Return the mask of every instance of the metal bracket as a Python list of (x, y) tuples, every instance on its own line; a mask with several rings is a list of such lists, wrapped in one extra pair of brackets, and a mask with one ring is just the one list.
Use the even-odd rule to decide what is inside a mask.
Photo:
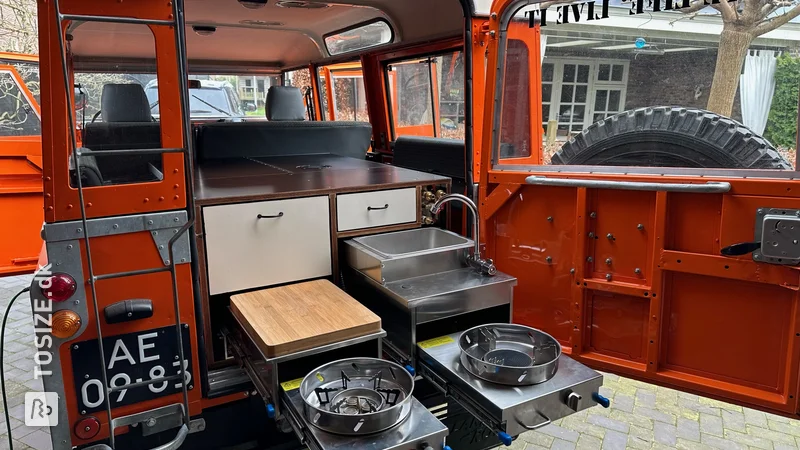
[(759, 208), (756, 213), (755, 230), (755, 241), (761, 243), (760, 249), (754, 250), (752, 255), (754, 261), (780, 265), (800, 265), (800, 209)]

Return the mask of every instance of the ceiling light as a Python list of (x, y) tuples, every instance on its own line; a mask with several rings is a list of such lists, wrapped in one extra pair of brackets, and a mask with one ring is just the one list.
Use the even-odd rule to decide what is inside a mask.
[(209, 36), (215, 33), (215, 32), (217, 28), (213, 26), (195, 25), (193, 25), (192, 28), (195, 33), (201, 36)]
[(276, 6), (287, 8), (294, 8), (317, 9), (327, 8), (331, 5), (324, 3), (320, 3), (312, 2), (297, 0), (283, 0), (277, 2)]
[(273, 21), (255, 20), (242, 20), (238, 22), (243, 25), (256, 26), (282, 26), (285, 24), (282, 22)]
[(267, 0), (238, 0), (241, 5), (248, 9), (258, 9), (263, 7), (267, 4)]

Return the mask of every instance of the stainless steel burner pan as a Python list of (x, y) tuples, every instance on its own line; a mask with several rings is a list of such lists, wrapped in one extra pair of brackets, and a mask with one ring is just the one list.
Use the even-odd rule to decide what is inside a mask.
[[(304, 413), (306, 421), (319, 429), (333, 433), (347, 435), (361, 435), (379, 432), (395, 426), (406, 418), (411, 410), (412, 395), (414, 387), (413, 377), (402, 367), (392, 362), (374, 358), (353, 358), (335, 361), (321, 366), (308, 374), (301, 383), (299, 390), (304, 403)], [(347, 389), (359, 388), (372, 389), (377, 386), (380, 390), (391, 390), (393, 394), (380, 394), (392, 397), (385, 400), (384, 407), (376, 412), (353, 415), (337, 413), (331, 410), (331, 403), (325, 400), (334, 398), (337, 392), (343, 390), (343, 379), (347, 376)], [(320, 397), (315, 390), (319, 388), (327, 390), (329, 394)]]
[(460, 360), (463, 366), (472, 374), (487, 381), (507, 385), (529, 385), (541, 383), (550, 379), (555, 375), (562, 349), (558, 341), (548, 334), (536, 329), (516, 324), (486, 324), (469, 329), (460, 335), (459, 344), (461, 351)]

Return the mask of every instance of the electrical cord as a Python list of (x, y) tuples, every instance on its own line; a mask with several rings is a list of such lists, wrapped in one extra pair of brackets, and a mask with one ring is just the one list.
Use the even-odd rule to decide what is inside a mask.
[(10, 417), (7, 399), (7, 395), (5, 381), (5, 375), (3, 361), (4, 342), (7, 319), (11, 309), (14, 303), (21, 295), (30, 291), (30, 287), (26, 287), (12, 298), (5, 310), (2, 321), (2, 328), (0, 328), (0, 390), (2, 390), (2, 397), (4, 409), (5, 422), (7, 427), (9, 449), (14, 450), (10, 421)]

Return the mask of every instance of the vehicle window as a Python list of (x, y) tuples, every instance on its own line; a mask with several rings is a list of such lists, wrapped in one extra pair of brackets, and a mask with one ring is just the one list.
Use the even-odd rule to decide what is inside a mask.
[(400, 61), (388, 64), (386, 69), (391, 106), (393, 132), (395, 138), (402, 135), (410, 135), (464, 139), (464, 122), (465, 116), (464, 93), (464, 69), (462, 52), (458, 51), (425, 58)]
[[(159, 82), (155, 69), (155, 40), (149, 27), (144, 25), (124, 24), (113, 24), (101, 22), (83, 22), (73, 28), (71, 45), (76, 59), (92, 57), (97, 61), (109, 61), (105, 63), (91, 63), (91, 71), (75, 66), (75, 83), (81, 86), (85, 99), (78, 107), (76, 116), (82, 135), (81, 143), (84, 150), (80, 159), (80, 172), (70, 163), (71, 184), (75, 187), (80, 173), (82, 185), (89, 187), (159, 181), (163, 179), (161, 154), (136, 155), (101, 155), (93, 152), (108, 150), (162, 148), (161, 127), (159, 119), (164, 110), (160, 100)], [(112, 59), (122, 47), (126, 48), (128, 65), (121, 66)], [(121, 67), (140, 68), (120, 71)], [(83, 54), (84, 49), (90, 49), (92, 54)]]
[(338, 55), (365, 49), (371, 47), (391, 42), (393, 38), (393, 33), (389, 24), (381, 20), (336, 33), (325, 37), (324, 41), (330, 55)]
[[(570, 9), (570, 23), (564, 23), (552, 14), (545, 15), (546, 26), (540, 26), (541, 44), (514, 39), (524, 34), (533, 40), (535, 32), (524, 18), (538, 14), (531, 6), (519, 9), (504, 39), (502, 101), (493, 148), (501, 157), (539, 155), (545, 165), (569, 165), (792, 170), (796, 159), (798, 81), (800, 64), (796, 51), (800, 19), (789, 16), (779, 7), (756, 8), (746, 39), (738, 42), (730, 31), (739, 26), (720, 15), (728, 5), (712, 4), (696, 12), (646, 10), (639, 14), (628, 6), (610, 4), (607, 18), (593, 19), (589, 30), (585, 11), (578, 20)], [(537, 82), (522, 83), (529, 76), (539, 80), (541, 92), (528, 92)]]
[(23, 93), (16, 79), (10, 70), (0, 70), (0, 136), (33, 136), (41, 134), (41, 124), (40, 119), (36, 114), (35, 110)]
[(310, 120), (314, 118), (309, 118), (308, 109), (308, 99), (311, 98), (311, 85), (312, 79), (310, 70), (306, 68), (285, 72), (284, 77), (284, 85), (289, 86), (293, 86), (299, 88), (303, 96), (306, 107), (305, 119)]
[(40, 101), (40, 83), (38, 63), (25, 61), (0, 59), (0, 64), (7, 64), (13, 66), (22, 79), (24, 84), (34, 97), (38, 104)]
[[(324, 120), (355, 121), (369, 122), (363, 75), (359, 62), (343, 64), (319, 68), (318, 70), (323, 101), (323, 112)], [(329, 107), (329, 100), (332, 100), (333, 109)]]

